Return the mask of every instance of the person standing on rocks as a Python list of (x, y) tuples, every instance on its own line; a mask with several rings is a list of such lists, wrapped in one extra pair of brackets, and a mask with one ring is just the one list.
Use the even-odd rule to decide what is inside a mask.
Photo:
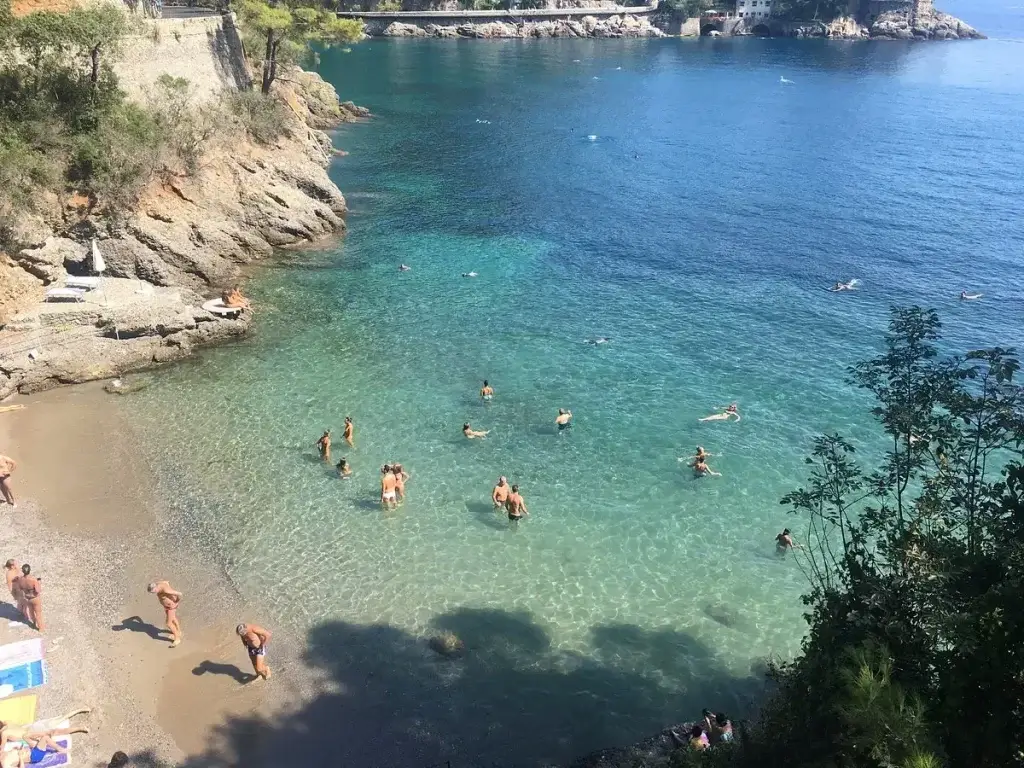
[(243, 623), (236, 626), (236, 633), (241, 639), (243, 645), (246, 649), (253, 667), (255, 678), (269, 679), (271, 672), (265, 661), (267, 646), (271, 638), (271, 633), (267, 630), (255, 625), (248, 625)]
[(16, 470), (17, 466), (16, 461), (5, 455), (0, 455), (0, 490), (6, 502), (10, 504), (12, 508), (16, 508), (16, 502), (10, 482), (10, 475)]
[(21, 610), (29, 624), (42, 633), (45, 629), (43, 620), (41, 599), (42, 585), (40, 580), (31, 574), (31, 566), (27, 563), (22, 566), (22, 575), (14, 580), (13, 586), (21, 595)]
[(156, 595), (158, 601), (165, 611), (166, 626), (172, 637), (171, 648), (177, 647), (183, 639), (180, 624), (176, 612), (183, 595), (172, 588), (168, 581), (164, 580), (148, 584), (147, 592)]

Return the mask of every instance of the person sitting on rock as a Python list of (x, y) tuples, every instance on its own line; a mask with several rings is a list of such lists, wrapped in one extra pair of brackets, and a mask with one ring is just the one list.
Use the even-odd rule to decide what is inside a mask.
[(250, 304), (249, 300), (242, 295), (238, 287), (236, 286), (229, 290), (225, 290), (222, 294), (222, 302), (226, 308), (248, 308)]

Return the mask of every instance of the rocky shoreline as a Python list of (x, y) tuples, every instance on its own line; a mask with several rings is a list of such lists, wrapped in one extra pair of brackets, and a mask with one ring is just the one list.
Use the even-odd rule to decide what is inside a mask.
[(384, 29), (382, 35), (388, 37), (408, 38), (412, 37), (497, 39), (516, 38), (656, 38), (667, 36), (665, 32), (652, 24), (647, 16), (623, 14), (606, 17), (584, 16), (577, 19), (547, 19), (539, 21), (490, 21), (479, 23), (469, 22), (451, 25), (441, 25), (430, 23), (422, 25), (394, 21)]
[[(325, 127), (370, 116), (368, 111), (350, 103), (340, 104), (335, 90), (317, 75), (297, 70), (280, 86), (278, 95), (288, 104), (292, 122), (271, 147), (250, 141), (209, 151), (195, 175), (155, 179), (144, 192), (134, 213), (119, 223), (92, 214), (86, 200), (72, 199), (54, 207), (49, 216), (35, 216), (15, 223), (9, 256), (0, 260), (0, 307), (4, 324), (0, 336), (0, 396), (41, 391), (54, 386), (112, 377), (186, 357), (196, 348), (244, 335), (251, 322), (251, 311), (236, 319), (221, 319), (200, 308), (205, 299), (236, 280), (242, 265), (271, 256), (276, 248), (302, 244), (345, 231), (346, 200), (325, 171), (335, 153)], [(88, 292), (80, 302), (42, 302), (47, 288), (62, 285), (69, 275), (88, 276), (90, 243), (95, 237), (107, 266), (100, 289)]]
[(913, 19), (909, 11), (895, 10), (882, 13), (870, 26), (861, 24), (851, 17), (841, 17), (831, 22), (797, 22), (785, 24), (772, 23), (770, 28), (773, 35), (803, 38), (823, 38), (849, 40), (954, 40), (985, 39), (985, 35), (956, 17), (937, 11)]

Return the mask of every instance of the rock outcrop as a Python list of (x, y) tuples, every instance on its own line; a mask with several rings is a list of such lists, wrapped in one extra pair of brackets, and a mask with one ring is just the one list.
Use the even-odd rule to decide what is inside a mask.
[(383, 35), (389, 37), (479, 38), (484, 39), (513, 38), (630, 38), (665, 37), (665, 32), (651, 24), (646, 15), (621, 14), (607, 17), (584, 16), (571, 19), (547, 19), (540, 21), (513, 22), (509, 21), (491, 21), (450, 25), (440, 25), (429, 23), (422, 26), (394, 21), (384, 29)]
[[(78, 201), (51, 209), (49, 217), (27, 219), (11, 229), (7, 254), (0, 263), (0, 398), (14, 391), (35, 391), (59, 384), (113, 376), (183, 357), (196, 347), (242, 334), (249, 325), (249, 313), (235, 320), (220, 319), (199, 308), (205, 297), (236, 281), (240, 265), (270, 256), (276, 248), (312, 241), (345, 230), (346, 201), (325, 170), (335, 150), (321, 127), (369, 116), (367, 111), (350, 103), (340, 105), (335, 90), (316, 75), (295, 70), (279, 86), (278, 94), (289, 107), (286, 127), (272, 146), (241, 140), (208, 150), (196, 174), (157, 177), (143, 193), (133, 214), (119, 221), (106, 219)], [(88, 275), (89, 241), (96, 237), (106, 264), (102, 290), (88, 293), (84, 301), (58, 305), (37, 303), (46, 286), (61, 286), (68, 275)]]
[(909, 40), (913, 39), (936, 40), (983, 39), (985, 36), (974, 28), (955, 17), (938, 11), (920, 16), (915, 21), (909, 12), (897, 11), (891, 11), (880, 14), (868, 31), (872, 38)]

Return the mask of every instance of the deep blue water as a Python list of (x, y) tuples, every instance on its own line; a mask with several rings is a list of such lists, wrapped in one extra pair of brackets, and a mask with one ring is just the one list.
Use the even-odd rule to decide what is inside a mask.
[[(802, 527), (777, 501), (804, 480), (803, 459), (815, 434), (839, 429), (871, 456), (882, 448), (864, 395), (845, 384), (846, 367), (878, 351), (890, 305), (918, 303), (941, 310), (950, 349), (1022, 342), (1024, 55), (1021, 9), (999, 17), (995, 3), (963, 3), (952, 10), (994, 35), (990, 41), (932, 45), (776, 40), (469, 42), (373, 41), (322, 56), (322, 70), (345, 98), (371, 107), (375, 119), (336, 131), (335, 144), (350, 153), (331, 169), (351, 204), (350, 234), (338, 248), (300, 254), (258, 276), (250, 287), (262, 310), (255, 338), (164, 374), (139, 405), (167, 436), (157, 458), (189, 483), (237, 584), (282, 626), (299, 633), (330, 619), (351, 628), (385, 624), (403, 637), (424, 638), (439, 627), (456, 628), (472, 648), (462, 668), (418, 676), (429, 650), (396, 658), (391, 646), (336, 653), (385, 677), (379, 700), (352, 700), (350, 715), (387, 723), (388, 766), (457, 757), (522, 766), (636, 738), (709, 705), (743, 712), (759, 660), (797, 651), (803, 628), (799, 596), (806, 586), (796, 561), (775, 559), (771, 540), (783, 526)], [(351, 481), (337, 481), (312, 458), (312, 444), (327, 425), (339, 432), (344, 415), (355, 418), (357, 447), (346, 454), (357, 472)], [(499, 473), (521, 484), (532, 515), (516, 532), (490, 510), (489, 491)], [(401, 459), (413, 476), (406, 505), (386, 515), (374, 503), (377, 467)], [(676, 460), (704, 444), (722, 477), (695, 480)], [(740, 423), (699, 423), (697, 419), (734, 400), (744, 416)], [(572, 408), (577, 424), (562, 437), (552, 427), (558, 407)], [(483, 441), (464, 441), (459, 430), (465, 420), (492, 433)], [(855, 292), (831, 295), (824, 288), (848, 277), (861, 281)], [(484, 377), (499, 393), (487, 406), (475, 396)], [(416, 692), (396, 699), (383, 695), (412, 678)], [(984, 292), (979, 302), (957, 302), (961, 289)], [(347, 746), (352, 761), (367, 744), (356, 739)], [(596, 335), (613, 339), (599, 348), (583, 342)]]

